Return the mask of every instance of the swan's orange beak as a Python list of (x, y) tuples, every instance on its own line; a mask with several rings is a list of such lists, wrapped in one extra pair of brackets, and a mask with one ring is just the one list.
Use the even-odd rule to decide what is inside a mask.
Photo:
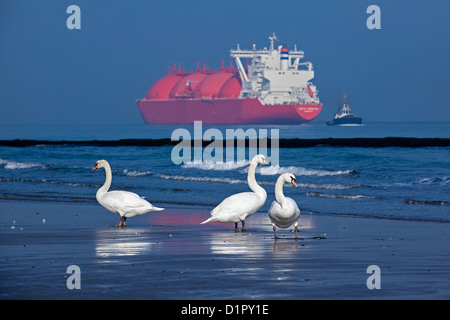
[(266, 165), (271, 165), (265, 160), (263, 160), (263, 163)]
[(98, 168), (96, 164), (92, 171), (93, 172), (97, 170)]
[(298, 187), (297, 183), (296, 185), (296, 180), (294, 179), (290, 182), (296, 187)]

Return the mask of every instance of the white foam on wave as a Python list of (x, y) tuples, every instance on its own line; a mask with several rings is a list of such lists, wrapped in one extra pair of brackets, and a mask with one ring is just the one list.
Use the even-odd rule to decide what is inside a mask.
[[(247, 180), (241, 179), (237, 179), (222, 177), (206, 177), (194, 176), (172, 175), (158, 175), (159, 178), (166, 180), (184, 181), (203, 182), (223, 183), (228, 184), (248, 184)], [(298, 182), (297, 184), (300, 188), (309, 189), (339, 190), (344, 190), (358, 188), (362, 185), (351, 185), (329, 184), (305, 183)], [(263, 181), (259, 180), (258, 184), (266, 186), (274, 186), (277, 181)], [(285, 187), (291, 187), (291, 184), (286, 184)]]
[(240, 169), (244, 167), (248, 166), (249, 162), (246, 160), (242, 160), (244, 161), (240, 161), (234, 162), (235, 161), (227, 162), (204, 161), (198, 161), (188, 162), (183, 165), (182, 164), (182, 168), (192, 168), (204, 170), (221, 170), (225, 171), (230, 170)]
[(126, 176), (135, 177), (136, 177), (144, 176), (149, 175), (153, 173), (150, 171), (141, 172), (139, 171), (126, 169), (122, 171)]
[(422, 184), (426, 184), (428, 185), (437, 183), (443, 185), (450, 184), (450, 177), (444, 176), (440, 177), (431, 177), (423, 178), (416, 180), (417, 183)]
[(13, 161), (15, 160), (0, 159), (0, 165), (4, 165), (4, 168), (9, 170), (22, 169), (27, 169), (40, 167), (41, 168), (46, 168), (46, 166), (42, 164), (38, 163), (32, 163)]
[(159, 178), (167, 180), (184, 181), (210, 182), (223, 183), (232, 184), (247, 183), (247, 181), (246, 180), (234, 179), (230, 178), (212, 177), (200, 177), (196, 176), (168, 175), (158, 175)]
[[(286, 173), (291, 173), (297, 176), (315, 176), (319, 177), (324, 176), (332, 176), (345, 175), (350, 174), (355, 172), (355, 170), (341, 170), (333, 171), (317, 169), (312, 169), (301, 167), (290, 166), (286, 167), (281, 167), (278, 165), (273, 166), (262, 166), (257, 169), (257, 173), (258, 172), (263, 175), (278, 175)], [(243, 170), (248, 170), (247, 168)]]
[[(286, 167), (281, 167), (278, 165), (265, 166), (261, 165), (257, 168), (257, 173), (264, 175), (279, 175), (285, 173), (292, 173), (296, 175), (303, 176), (334, 176), (351, 174), (355, 172), (355, 170), (339, 170), (335, 171), (316, 169), (312, 169), (301, 167), (290, 166)], [(199, 161), (189, 162), (181, 166), (182, 168), (189, 169), (196, 168), (194, 169), (223, 171), (234, 170), (240, 169), (242, 173), (243, 172), (247, 172), (248, 170), (249, 161), (245, 160), (244, 161), (230, 162)]]

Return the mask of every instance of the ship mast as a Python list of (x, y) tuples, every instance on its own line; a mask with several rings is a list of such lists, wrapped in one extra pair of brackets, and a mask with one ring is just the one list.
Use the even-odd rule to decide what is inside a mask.
[(272, 35), (271, 35), (268, 37), (270, 41), (270, 51), (273, 51), (274, 49), (274, 42), (278, 40), (276, 36), (275, 32), (273, 32)]

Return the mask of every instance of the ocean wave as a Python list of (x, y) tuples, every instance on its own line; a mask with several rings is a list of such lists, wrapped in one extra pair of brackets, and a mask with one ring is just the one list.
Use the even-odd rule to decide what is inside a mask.
[(72, 196), (54, 195), (47, 194), (43, 195), (29, 194), (9, 193), (0, 194), (0, 199), (8, 200), (31, 201), (48, 201), (55, 202), (53, 201), (63, 202), (74, 202), (78, 203), (83, 202), (90, 202), (96, 199), (93, 197)]
[(303, 188), (312, 189), (316, 189), (335, 190), (343, 190), (354, 189), (359, 188), (364, 186), (360, 185), (351, 185), (331, 184), (326, 184), (308, 183), (297, 183), (298, 186)]
[[(257, 172), (263, 175), (280, 175), (286, 173), (291, 173), (297, 176), (311, 176), (315, 177), (330, 176), (336, 176), (352, 174), (356, 172), (356, 170), (338, 170), (334, 171), (318, 169), (312, 169), (308, 168), (291, 166), (285, 167), (281, 167), (278, 165), (273, 166), (257, 167)], [(244, 171), (248, 171), (248, 167), (242, 170)]]
[[(183, 181), (204, 182), (208, 182), (230, 184), (248, 184), (247, 180), (241, 179), (237, 179), (222, 177), (204, 177), (194, 176), (172, 175), (161, 175), (161, 173), (158, 177), (165, 180)], [(300, 188), (311, 189), (337, 190), (345, 190), (358, 188), (363, 186), (359, 185), (351, 185), (329, 184), (305, 183), (298, 182), (297, 184)], [(258, 181), (258, 184), (265, 186), (275, 186), (276, 181)], [(291, 186), (290, 184), (286, 184), (285, 187)]]
[(0, 177), (0, 182), (14, 182), (35, 183), (51, 184), (56, 185), (64, 185), (72, 187), (93, 187), (97, 188), (101, 186), (102, 185), (97, 184), (93, 184), (79, 183), (60, 181), (45, 179), (40, 179), (42, 180), (37, 179), (21, 178), (13, 177), (15, 178), (8, 178)]
[(341, 194), (334, 194), (315, 192), (307, 192), (306, 195), (310, 197), (332, 198), (343, 199), (357, 200), (360, 199), (375, 199), (375, 197), (373, 197), (362, 195)]
[(121, 172), (127, 176), (133, 177), (137, 177), (149, 175), (154, 174), (150, 171), (148, 171), (142, 172), (134, 170), (126, 169)]
[(445, 185), (450, 184), (450, 177), (444, 176), (442, 177), (428, 177), (419, 179), (415, 181), (416, 183), (423, 184), (428, 184), (426, 185), (434, 184), (438, 184)]
[[(356, 170), (338, 170), (334, 171), (317, 169), (312, 169), (301, 167), (290, 166), (286, 167), (281, 167), (278, 165), (273, 166), (263, 166), (257, 167), (256, 172), (263, 175), (279, 175), (285, 173), (292, 173), (299, 176), (335, 176), (352, 174), (356, 172)], [(233, 170), (238, 170), (242, 173), (248, 172), (249, 161), (245, 160), (244, 161), (230, 162), (199, 161), (189, 162), (181, 166), (190, 169), (192, 168), (204, 170), (226, 171)]]
[(20, 162), (12, 160), (2, 159), (0, 159), (0, 165), (3, 165), (5, 169), (11, 170), (20, 169), (40, 168), (48, 168), (44, 165), (39, 163), (25, 162)]
[(236, 161), (226, 162), (204, 161), (198, 161), (188, 162), (182, 165), (182, 168), (186, 168), (191, 169), (191, 168), (205, 170), (214, 170), (225, 171), (230, 170), (241, 169), (248, 166), (249, 165), (249, 161), (245, 160), (241, 161)]
[(174, 175), (158, 175), (158, 177), (165, 180), (186, 181), (207, 182), (223, 183), (228, 184), (240, 184), (247, 183), (247, 181), (245, 180), (227, 178), (205, 177), (190, 176)]
[(439, 200), (431, 200), (433, 201), (427, 200), (421, 200), (407, 199), (403, 199), (402, 201), (407, 204), (413, 204), (430, 205), (449, 206), (450, 206), (450, 202), (449, 201)]

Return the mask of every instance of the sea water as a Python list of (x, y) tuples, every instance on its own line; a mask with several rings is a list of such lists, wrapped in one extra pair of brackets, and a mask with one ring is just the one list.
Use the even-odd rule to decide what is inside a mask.
[[(87, 144), (75, 146), (70, 144), (49, 145), (37, 143), (29, 147), (0, 147), (0, 203), (6, 201), (30, 201), (72, 203), (96, 203), (95, 194), (105, 178), (103, 170), (91, 171), (98, 159), (107, 159), (111, 166), (113, 176), (112, 189), (134, 191), (159, 207), (182, 207), (211, 209), (232, 193), (249, 191), (247, 180), (248, 161), (223, 163), (209, 162), (189, 162), (177, 165), (171, 161), (172, 146), (150, 147), (125, 146), (115, 147), (100, 147)], [(306, 148), (280, 148), (279, 153), (279, 164), (257, 169), (256, 180), (269, 193), (266, 203), (259, 212), (265, 214), (274, 198), (274, 186), (279, 175), (288, 172), (296, 175), (298, 188), (289, 185), (285, 185), (285, 195), (296, 200), (303, 214), (337, 214), (399, 219), (450, 222), (450, 147), (432, 147), (412, 148), (402, 147), (366, 148), (325, 146)], [(192, 125), (155, 126), (139, 124), (135, 125), (74, 126), (5, 125), (0, 128), (0, 140), (27, 139), (60, 141), (83, 140), (153, 139), (170, 138), (173, 131), (178, 128), (185, 128), (192, 131)], [(355, 138), (405, 137), (410, 138), (450, 138), (450, 123), (370, 123), (356, 127), (329, 127), (322, 123), (296, 126), (256, 126), (257, 129), (279, 129), (280, 139)], [(219, 126), (219, 130), (238, 127)], [(245, 130), (251, 126), (240, 126)]]

